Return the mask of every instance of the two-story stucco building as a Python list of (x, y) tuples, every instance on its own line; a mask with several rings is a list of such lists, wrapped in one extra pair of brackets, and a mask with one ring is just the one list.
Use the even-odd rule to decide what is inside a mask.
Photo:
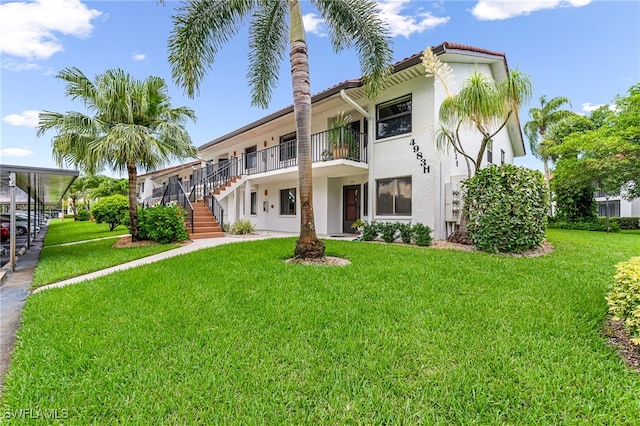
[[(371, 100), (365, 96), (362, 79), (347, 80), (312, 96), (313, 196), (316, 228), (319, 235), (354, 232), (350, 225), (356, 220), (397, 221), (426, 224), (432, 229), (434, 238), (443, 239), (452, 232), (460, 216), (458, 183), (467, 176), (467, 165), (450, 150), (438, 150), (433, 133), (439, 125), (438, 112), (446, 91), (436, 79), (426, 77), (420, 52), (395, 64), (389, 85), (379, 99)], [(249, 218), (259, 230), (299, 232), (299, 214), (296, 135), (292, 105), (198, 147), (203, 168), (192, 175), (184, 192), (191, 192), (191, 200), (209, 196), (211, 209), (226, 223)], [(444, 43), (433, 48), (434, 53), (453, 69), (453, 78), (448, 87), (455, 92), (473, 72), (481, 72), (499, 81), (507, 77), (509, 71), (505, 55), (484, 49), (451, 43)], [(484, 163), (513, 163), (514, 157), (525, 155), (521, 129), (516, 116), (494, 139), (485, 156)], [(481, 137), (467, 130), (465, 145), (469, 152), (477, 152)], [(348, 125), (340, 130), (333, 128), (341, 118), (347, 118)]]

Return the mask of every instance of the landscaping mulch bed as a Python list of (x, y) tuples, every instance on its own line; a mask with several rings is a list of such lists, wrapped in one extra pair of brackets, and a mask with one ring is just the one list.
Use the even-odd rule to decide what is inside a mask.
[[(159, 245), (160, 243), (150, 240), (142, 240), (133, 242), (130, 235), (121, 238), (112, 246), (116, 248), (139, 247), (155, 245)], [(190, 239), (180, 243), (183, 246), (191, 243)]]
[(616, 347), (619, 355), (630, 368), (640, 374), (640, 345), (637, 345), (631, 342), (629, 332), (625, 329), (623, 320), (615, 320), (608, 318), (605, 324), (603, 334), (607, 339), (607, 343), (612, 346)]

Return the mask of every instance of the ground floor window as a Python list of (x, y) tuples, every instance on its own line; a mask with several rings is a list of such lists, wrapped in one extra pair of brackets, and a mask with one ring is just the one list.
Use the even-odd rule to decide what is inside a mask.
[(382, 179), (376, 181), (376, 215), (411, 215), (412, 201), (412, 177), (403, 177), (399, 178)]
[[(612, 217), (620, 217), (620, 200), (609, 200), (608, 204), (609, 216)], [(598, 201), (598, 214), (603, 217), (607, 215), (607, 203), (604, 201)]]
[(291, 188), (287, 189), (280, 190), (280, 215), (296, 215), (296, 188)]
[(251, 192), (250, 197), (250, 214), (252, 215), (256, 215), (257, 213), (257, 192)]

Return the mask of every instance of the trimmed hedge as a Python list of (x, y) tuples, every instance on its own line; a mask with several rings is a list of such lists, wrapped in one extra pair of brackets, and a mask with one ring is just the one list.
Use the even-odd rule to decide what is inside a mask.
[(621, 230), (640, 230), (640, 217), (610, 217), (610, 221), (617, 222)]
[(640, 345), (640, 257), (636, 257), (625, 262), (619, 263), (616, 267), (616, 273), (612, 289), (607, 297), (607, 302), (609, 306), (609, 311), (613, 316), (615, 320), (624, 320), (625, 325), (631, 334), (633, 343)]
[(469, 238), (478, 249), (494, 253), (502, 252), (517, 253), (539, 246), (544, 241), (548, 206), (548, 195), (542, 172), (507, 164), (499, 166), (493, 165), (479, 170), (475, 176), (463, 182), (464, 194), (464, 213), (467, 219), (467, 226)]
[[(599, 218), (589, 221), (582, 221), (570, 222), (560, 221), (550, 218), (547, 227), (549, 228), (562, 229), (581, 230), (607, 232), (606, 219), (604, 218)], [(619, 223), (610, 219), (609, 228), (609, 232), (619, 232), (621, 228)]]

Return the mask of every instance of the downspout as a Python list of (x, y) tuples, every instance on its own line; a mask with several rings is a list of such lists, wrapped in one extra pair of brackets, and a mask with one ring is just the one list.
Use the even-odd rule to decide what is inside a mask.
[[(368, 205), (367, 207), (369, 222), (373, 222), (374, 213), (373, 208), (374, 204), (373, 195), (375, 190), (374, 185), (375, 180), (374, 177), (373, 157), (374, 147), (372, 141), (368, 139), (367, 144), (367, 162), (369, 167), (368, 180)], [(345, 90), (341, 89), (340, 94), (343, 100), (352, 106), (366, 118), (368, 123), (369, 129), (367, 129), (367, 135), (373, 135), (373, 129), (375, 129), (375, 124), (370, 113), (368, 112), (347, 95)]]
[(359, 112), (370, 121), (372, 118), (370, 114), (358, 104), (351, 98), (347, 95), (345, 90), (341, 88), (340, 94), (343, 100), (351, 105)]

